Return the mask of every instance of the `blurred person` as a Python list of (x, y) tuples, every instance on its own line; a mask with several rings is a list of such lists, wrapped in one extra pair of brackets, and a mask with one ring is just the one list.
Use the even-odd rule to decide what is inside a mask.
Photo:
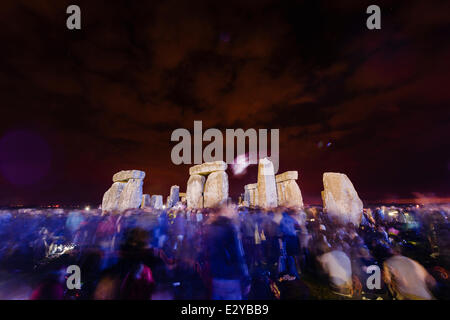
[(322, 269), (328, 277), (333, 291), (347, 296), (351, 296), (353, 291), (352, 270), (351, 262), (348, 256), (342, 251), (342, 247), (338, 246), (334, 246), (333, 250), (329, 250), (317, 258), (321, 265)]
[(207, 229), (206, 240), (208, 259), (212, 281), (212, 299), (217, 300), (240, 300), (250, 291), (250, 279), (247, 266), (245, 262), (244, 254), (240, 237), (238, 230), (234, 221), (236, 218), (236, 211), (232, 208), (226, 206), (216, 210), (215, 217), (211, 220)]
[(64, 286), (58, 281), (54, 279), (46, 279), (33, 291), (31, 295), (30, 300), (64, 300)]
[(248, 212), (241, 212), (241, 227), (240, 229), (241, 231), (243, 247), (245, 255), (246, 263), (251, 271), (256, 265), (256, 257), (255, 253), (256, 243), (255, 234), (256, 230), (255, 213), (251, 213), (247, 211)]
[(261, 226), (264, 236), (266, 240), (263, 243), (263, 258), (266, 265), (271, 274), (275, 274), (276, 269), (276, 265), (280, 255), (279, 237), (280, 239), (281, 233), (280, 235), (279, 225), (273, 220), (274, 214), (271, 210), (266, 214), (262, 215), (262, 219)]
[(126, 230), (122, 244), (120, 248), (118, 260), (116, 264), (104, 272), (105, 276), (101, 280), (95, 293), (96, 296), (115, 297), (119, 299), (147, 300), (151, 298), (155, 283), (154, 277), (152, 269), (160, 270), (165, 268), (164, 264), (160, 258), (154, 254), (154, 250), (149, 247), (149, 235), (147, 231), (141, 228), (133, 228)]
[(282, 235), (283, 241), (283, 245), (287, 255), (288, 259), (292, 261), (291, 265), (292, 271), (290, 272), (298, 278), (299, 278), (300, 270), (300, 243), (298, 235), (297, 237), (297, 232), (300, 228), (298, 221), (295, 218), (295, 212), (289, 209), (283, 213), (283, 216), (280, 222), (280, 230)]
[(399, 249), (395, 248), (390, 250), (390, 256), (384, 263), (383, 268), (385, 281), (394, 297), (400, 300), (430, 300), (434, 299), (430, 289), (436, 285), (436, 281), (426, 270), (423, 266), (416, 261), (400, 254)]
[(112, 273), (108, 273), (101, 277), (94, 291), (92, 298), (95, 300), (117, 300), (119, 297), (120, 284), (120, 280), (118, 276)]
[(310, 291), (308, 287), (304, 282), (297, 278), (288, 274), (284, 273), (279, 275), (279, 278), (277, 282), (277, 286), (279, 290), (280, 294), (280, 300), (308, 300), (310, 297)]

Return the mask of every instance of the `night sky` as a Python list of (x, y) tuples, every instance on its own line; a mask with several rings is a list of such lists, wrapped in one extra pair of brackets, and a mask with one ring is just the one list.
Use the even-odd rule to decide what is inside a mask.
[[(364, 202), (414, 197), (420, 195), (450, 197), (450, 30), (449, 1), (194, 1), (64, 1), (2, 0), (0, 6), (0, 205), (23, 204), (98, 205), (111, 183), (112, 174), (123, 169), (146, 170), (145, 193), (167, 195), (171, 185), (177, 184), (185, 192), (189, 165), (173, 165), (169, 154), (176, 143), (169, 140), (175, 128), (185, 128), (193, 132), (193, 120), (203, 120), (203, 128), (280, 129), (280, 172), (298, 169), (300, 186), (306, 203), (319, 203), (323, 171), (346, 172)], [(238, 177), (229, 172), (231, 195), (236, 199), (246, 184), (256, 182), (256, 166), (252, 166), (246, 174)], [(71, 4), (80, 5), (82, 12), (82, 30), (71, 31), (66, 28), (66, 7)], [(382, 14), (382, 30), (366, 29), (366, 7), (371, 4), (380, 5)]]

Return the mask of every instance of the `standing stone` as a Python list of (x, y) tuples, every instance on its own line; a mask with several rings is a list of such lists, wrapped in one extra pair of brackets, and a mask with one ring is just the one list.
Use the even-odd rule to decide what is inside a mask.
[(204, 188), (204, 207), (209, 208), (219, 206), (227, 203), (228, 195), (228, 177), (226, 171), (217, 171), (208, 175)]
[(252, 188), (251, 195), (251, 200), (253, 204), (254, 207), (258, 207), (259, 205), (259, 199), (258, 188), (254, 188), (253, 190)]
[(247, 185), (245, 185), (244, 188), (243, 205), (246, 206), (250, 206), (251, 204), (251, 192)]
[(151, 199), (149, 194), (143, 194), (142, 199), (142, 201), (141, 208), (150, 207)]
[(128, 209), (132, 209), (141, 207), (142, 201), (142, 195), (143, 179), (130, 179), (125, 185), (122, 191), (119, 199), (118, 210), (120, 211), (124, 211)]
[(206, 179), (204, 176), (195, 174), (191, 175), (187, 183), (186, 193), (187, 207), (189, 208), (198, 209), (203, 208), (203, 196), (204, 186)]
[(303, 208), (304, 205), (303, 202), (301, 191), (296, 181), (294, 180), (286, 180), (288, 181), (281, 182), (280, 185), (281, 185), (283, 190), (284, 198), (280, 205), (287, 207), (294, 207)]
[(179, 186), (175, 185), (173, 186), (171, 186), (170, 193), (168, 201), (168, 208), (170, 208), (172, 207), (179, 202)]
[(245, 201), (245, 197), (248, 197), (248, 202), (249, 206), (253, 207), (258, 206), (258, 196), (257, 183), (253, 184), (249, 184), (244, 186), (245, 194), (246, 192), (247, 196), (244, 195), (244, 199)]
[(118, 210), (118, 207), (120, 196), (126, 184), (127, 183), (118, 182), (114, 182), (110, 188), (106, 191), (103, 197), (102, 204), (102, 210), (103, 212), (112, 211)]
[(324, 189), (322, 194), (324, 211), (328, 214), (342, 223), (345, 224), (349, 222), (353, 223), (355, 226), (359, 226), (362, 218), (363, 208), (363, 204), (350, 180), (345, 174), (328, 172), (323, 174), (323, 179)]
[(151, 199), (150, 200), (150, 207), (154, 208), (155, 209), (159, 210), (163, 208), (163, 199), (162, 195), (152, 195)]
[(298, 179), (298, 171), (288, 171), (275, 176), (277, 187), (278, 205), (288, 207), (299, 207), (303, 208), (303, 201), (300, 189), (296, 181), (294, 181)]
[(277, 190), (273, 164), (268, 158), (264, 158), (259, 160), (258, 169), (258, 183), (257, 181), (258, 189), (258, 205), (265, 209), (277, 207), (278, 203), (277, 194)]
[(284, 186), (283, 183), (279, 182), (276, 183), (277, 188), (277, 192), (278, 204), (279, 206), (283, 206), (283, 202), (284, 203), (286, 199), (284, 190)]

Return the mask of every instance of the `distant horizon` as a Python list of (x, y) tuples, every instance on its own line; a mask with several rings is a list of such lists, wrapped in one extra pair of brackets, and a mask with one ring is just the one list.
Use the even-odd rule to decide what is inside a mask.
[[(380, 205), (425, 205), (446, 204), (450, 204), (450, 197), (431, 197), (427, 198), (410, 198), (396, 199), (374, 200), (363, 201), (364, 207), (369, 206)], [(21, 209), (21, 208), (26, 209), (38, 208), (43, 209), (47, 208), (50, 209), (80, 208), (84, 208), (88, 205), (92, 211), (99, 208), (100, 204), (96, 205), (91, 203), (77, 204), (68, 204), (64, 205), (51, 203), (53, 204), (33, 204), (27, 205), (15, 204), (0, 206), (0, 209), (8, 208)], [(305, 202), (305, 206), (321, 206), (324, 204), (317, 202)]]

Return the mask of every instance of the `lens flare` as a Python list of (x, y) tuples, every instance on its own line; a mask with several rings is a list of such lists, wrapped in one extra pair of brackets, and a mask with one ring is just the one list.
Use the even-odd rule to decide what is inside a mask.
[(248, 154), (240, 154), (242, 155), (238, 155), (234, 160), (232, 165), (231, 165), (233, 173), (236, 176), (242, 175), (246, 173), (248, 165), (249, 166), (250, 165), (249, 158)]

